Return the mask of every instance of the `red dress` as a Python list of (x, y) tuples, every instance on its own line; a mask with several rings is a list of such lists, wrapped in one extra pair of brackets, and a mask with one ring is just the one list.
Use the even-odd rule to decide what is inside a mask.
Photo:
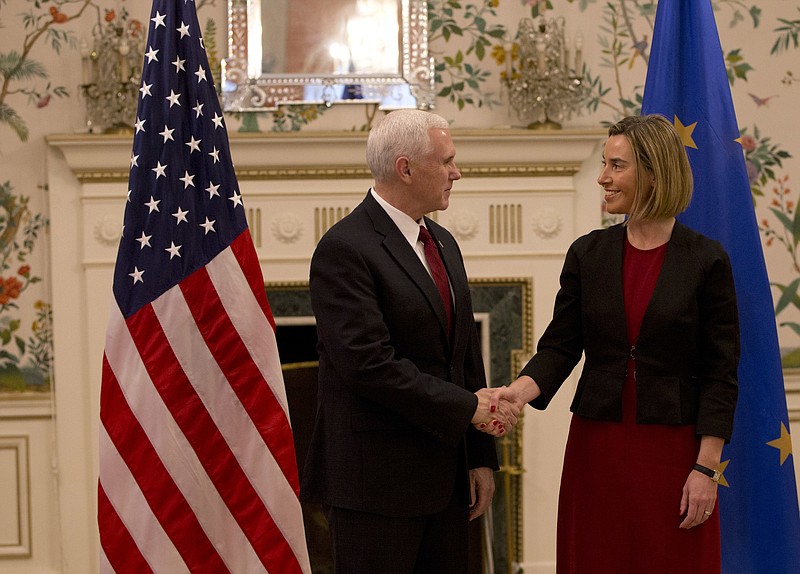
[[(706, 574), (719, 574), (721, 560), (718, 509), (705, 523), (688, 530), (679, 529), (683, 517), (679, 515), (682, 489), (696, 459), (699, 444), (694, 425), (679, 426), (635, 424), (636, 394), (634, 360), (628, 359), (628, 372), (623, 393), (623, 422), (599, 421), (573, 415), (565, 455), (559, 502), (557, 538), (557, 574), (667, 574), (695, 572)], [(629, 343), (635, 345), (644, 313), (654, 290), (668, 244), (649, 250), (638, 250), (626, 242), (623, 270), (623, 289)]]

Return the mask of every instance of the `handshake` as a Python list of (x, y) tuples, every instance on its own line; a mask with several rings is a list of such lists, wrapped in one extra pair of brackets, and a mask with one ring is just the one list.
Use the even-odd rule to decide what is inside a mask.
[(541, 392), (537, 384), (529, 376), (521, 376), (508, 386), (481, 389), (475, 393), (478, 398), (478, 405), (471, 421), (474, 427), (481, 431), (494, 436), (502, 436), (513, 428), (524, 405), (539, 396)]

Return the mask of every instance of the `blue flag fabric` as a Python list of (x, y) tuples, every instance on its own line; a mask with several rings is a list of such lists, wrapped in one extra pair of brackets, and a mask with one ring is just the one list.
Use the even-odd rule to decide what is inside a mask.
[(684, 140), (694, 176), (694, 194), (690, 208), (678, 218), (693, 229), (721, 242), (731, 257), (737, 294), (741, 329), (740, 391), (732, 440), (723, 453), (724, 480), (719, 490), (721, 519), (723, 573), (796, 573), (800, 567), (800, 521), (785, 395), (772, 299), (748, 179), (723, 55), (710, 0), (661, 0), (658, 4), (641, 114), (659, 113), (672, 120)]

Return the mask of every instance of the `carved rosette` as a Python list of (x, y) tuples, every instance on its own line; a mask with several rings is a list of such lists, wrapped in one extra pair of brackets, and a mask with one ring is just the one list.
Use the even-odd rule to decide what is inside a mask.
[(532, 221), (532, 226), (535, 233), (542, 238), (551, 238), (557, 236), (560, 232), (563, 226), (563, 221), (558, 211), (552, 208), (541, 208), (535, 212)]
[(462, 210), (455, 213), (448, 219), (448, 228), (455, 237), (460, 241), (465, 241), (473, 239), (477, 234), (479, 230), (479, 219), (475, 214), (469, 211)]
[(110, 216), (105, 216), (98, 220), (94, 226), (94, 235), (96, 240), (101, 244), (107, 246), (113, 246), (118, 244), (122, 234), (122, 230), (118, 219)]
[(273, 236), (280, 242), (286, 244), (292, 244), (299, 240), (303, 232), (303, 225), (301, 220), (293, 214), (283, 214), (273, 219), (271, 224)]

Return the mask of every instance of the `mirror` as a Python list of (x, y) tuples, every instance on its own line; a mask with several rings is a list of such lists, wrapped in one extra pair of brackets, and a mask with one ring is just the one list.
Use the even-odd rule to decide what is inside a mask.
[(435, 97), (433, 59), (428, 55), (427, 32), (427, 2), (423, 0), (229, 0), (229, 57), (223, 61), (222, 87), (224, 110), (233, 112), (275, 110), (281, 104), (312, 104), (369, 103), (378, 105), (380, 109), (413, 108), (429, 109), (433, 107)]

